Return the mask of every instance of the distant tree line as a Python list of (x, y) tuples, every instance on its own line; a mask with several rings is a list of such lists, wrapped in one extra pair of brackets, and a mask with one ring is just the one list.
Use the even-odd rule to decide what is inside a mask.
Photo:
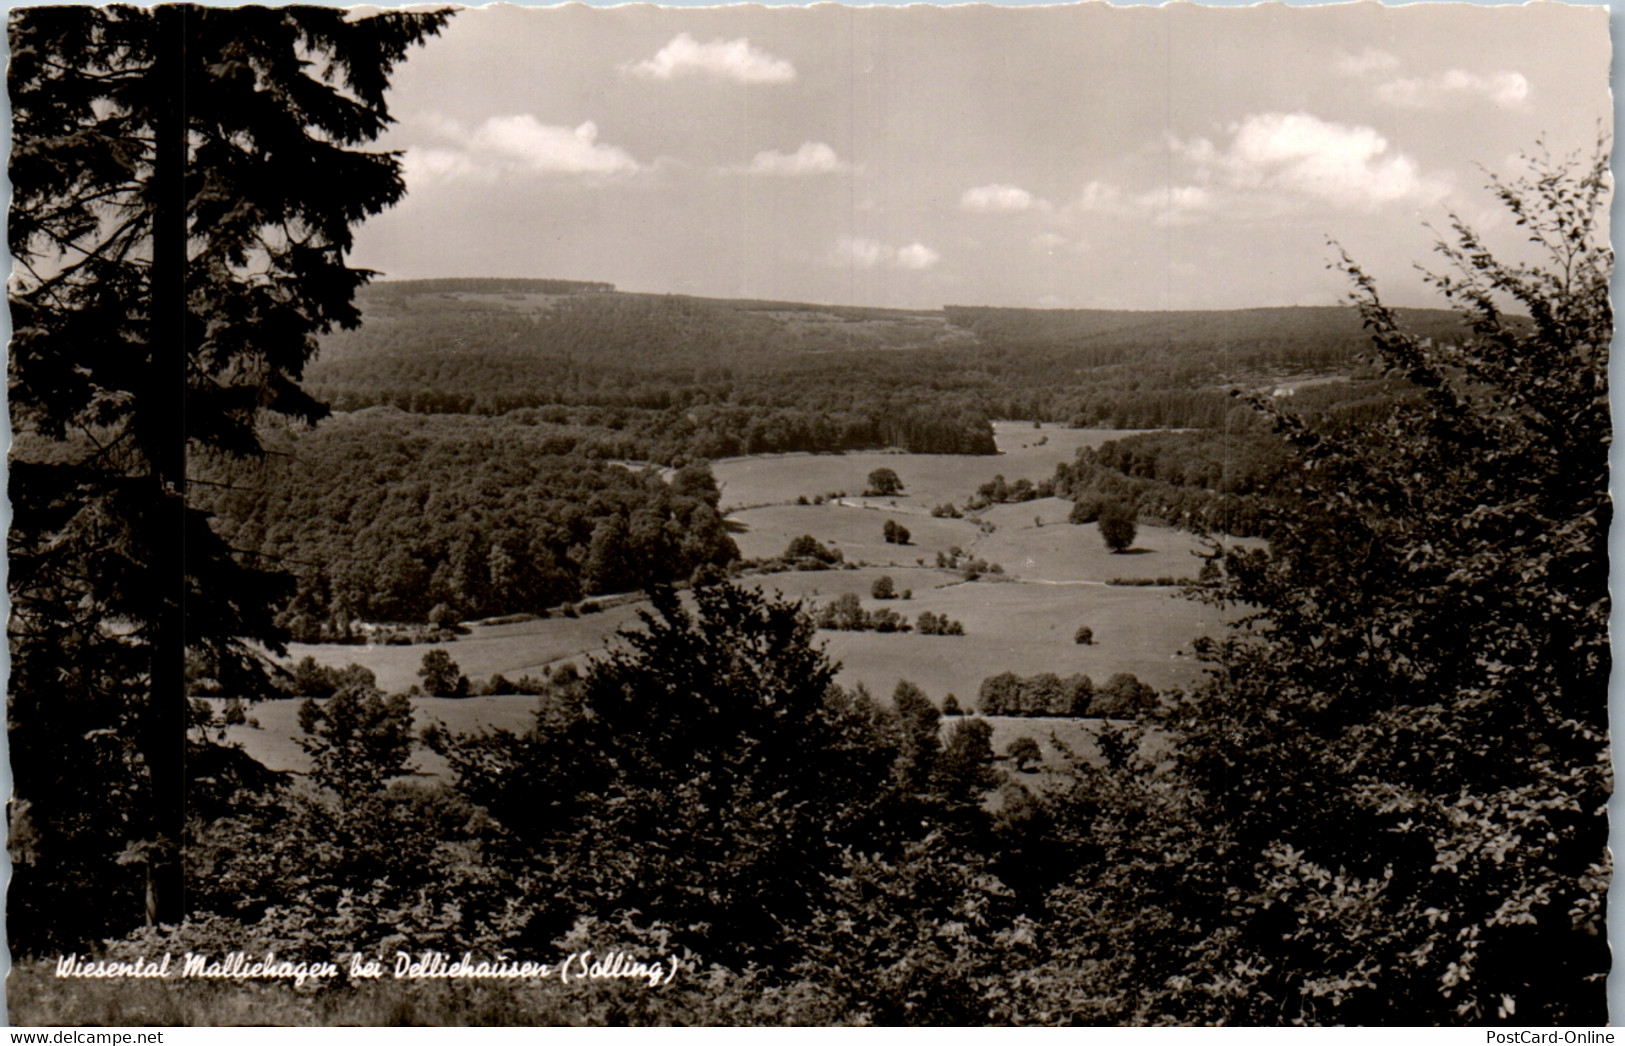
[(394, 280), (381, 280), (370, 285), (367, 296), (378, 299), (402, 296), (428, 294), (517, 294), (562, 295), (614, 292), (615, 284), (604, 282), (559, 279), (458, 277), (446, 278)]
[(1062, 678), (1050, 672), (1023, 677), (1011, 671), (986, 678), (981, 685), (976, 706), (985, 715), (1073, 717), (1082, 716), (1132, 718), (1155, 704), (1156, 692), (1129, 673), (1116, 673), (1098, 689), (1088, 676), (1080, 674)]
[[(1219, 360), (1229, 373), (1347, 372), (1356, 367), (1364, 336), (1343, 310), (1288, 309), (1219, 313), (1083, 313), (949, 308), (947, 317), (967, 337), (930, 340), (903, 314), (843, 309), (838, 322), (808, 323), (809, 306), (611, 293), (572, 293), (543, 304), (508, 301), (497, 285), (522, 295), (526, 281), (500, 281), (487, 293), (473, 293), (456, 281), (428, 281), (447, 290), (429, 293), (412, 280), (363, 292), (363, 328), (326, 337), (310, 376), (313, 389), (340, 411), (387, 404), (410, 411), (497, 414), (525, 408), (568, 406), (687, 414), (705, 407), (744, 408), (760, 419), (798, 412), (828, 418), (828, 430), (802, 425), (794, 436), (703, 418), (694, 423), (721, 442), (691, 452), (706, 457), (790, 450), (833, 450), (892, 445), (923, 453), (994, 453), (987, 418), (1028, 418), (1081, 426), (1136, 428), (1222, 428), (1235, 410)], [(1351, 387), (1320, 386), (1314, 396), (1357, 400), (1366, 393)], [(1448, 313), (1420, 313), (1418, 318), (1441, 334), (1455, 329)]]
[[(857, 594), (845, 593), (811, 609), (810, 616), (817, 628), (838, 631), (874, 631), (883, 633), (915, 631), (922, 635), (935, 636), (961, 636), (965, 634), (963, 624), (942, 614), (926, 611), (921, 612), (915, 625), (911, 626), (905, 616), (890, 608), (883, 607), (873, 611), (864, 610)], [(876, 599), (888, 599), (893, 597), (876, 595)]]

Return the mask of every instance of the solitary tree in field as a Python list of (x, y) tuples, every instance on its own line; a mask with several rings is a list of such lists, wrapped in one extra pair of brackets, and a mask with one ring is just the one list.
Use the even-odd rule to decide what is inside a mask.
[(870, 472), (867, 478), (866, 496), (889, 496), (904, 491), (904, 486), (896, 472), (888, 467), (881, 467)]
[(874, 581), (871, 587), (871, 597), (878, 600), (894, 599), (897, 595), (893, 579), (889, 576), (882, 576)]
[(27, 950), (123, 930), (142, 918), (174, 922), (185, 912), (179, 857), (184, 811), (187, 654), (224, 689), (250, 694), (266, 686), (256, 643), (276, 652), (282, 640), (271, 616), (287, 585), (226, 549), (187, 498), (189, 454), (251, 457), (259, 452), (256, 424), (266, 412), (309, 421), (326, 412), (298, 386), (318, 333), (359, 320), (351, 296), (372, 274), (346, 265), (354, 225), (398, 200), (405, 190), (395, 154), (360, 150), (390, 123), (384, 96), (393, 66), (449, 16), (392, 12), (359, 18), (340, 8), (20, 7), (10, 15), (13, 195), (7, 243), (17, 264), (12, 283), (11, 423), (17, 438), (9, 491), (15, 510), (11, 549), (11, 719), (16, 795), (28, 800), (46, 846), (12, 886), (12, 947)]
[(1098, 525), (1102, 538), (1109, 549), (1115, 554), (1124, 552), (1133, 546), (1137, 531), (1135, 513), (1131, 506), (1121, 501), (1112, 500), (1101, 507), (1098, 517)]
[(438, 697), (466, 697), (470, 682), (462, 673), (459, 666), (444, 649), (434, 648), (424, 654), (418, 674), (423, 681), (423, 690), (430, 695)]

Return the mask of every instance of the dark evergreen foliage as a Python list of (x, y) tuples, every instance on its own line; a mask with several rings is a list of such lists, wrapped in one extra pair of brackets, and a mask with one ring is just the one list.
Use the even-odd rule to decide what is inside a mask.
[[(270, 686), (253, 641), (277, 651), (283, 635), (270, 618), (284, 593), (280, 579), (232, 553), (188, 499), (189, 456), (251, 457), (260, 451), (256, 423), (267, 413), (309, 421), (325, 412), (298, 384), (319, 334), (357, 322), (352, 296), (371, 274), (345, 265), (354, 224), (397, 201), (404, 189), (395, 155), (361, 150), (390, 122), (384, 95), (392, 67), (448, 16), (392, 13), (357, 19), (337, 8), (25, 7), (10, 14), (13, 199), (7, 241), (19, 269), (12, 283), (11, 424), (18, 437), (13, 471), (11, 731), (18, 798), (27, 802), (38, 844), (13, 885), (8, 927), (14, 949), (35, 950), (185, 914), (178, 850), (184, 831), (188, 655), (223, 689), (247, 694)], [(70, 777), (104, 796), (88, 807)]]

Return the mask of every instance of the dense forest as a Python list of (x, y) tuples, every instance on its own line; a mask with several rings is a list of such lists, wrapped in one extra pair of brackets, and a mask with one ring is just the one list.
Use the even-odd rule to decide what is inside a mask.
[[(360, 293), (366, 323), (325, 337), (310, 385), (340, 412), (311, 432), (285, 427), (266, 433), (271, 455), (252, 470), (202, 471), (198, 499), (234, 548), (292, 572), (298, 593), (278, 618), (298, 639), (345, 638), (354, 620), (423, 621), (436, 606), (463, 617), (533, 611), (588, 596), (684, 579), (701, 563), (726, 561), (730, 548), (711, 495), (703, 508), (621, 465), (678, 467), (748, 453), (846, 451), (894, 445), (918, 453), (994, 453), (989, 416), (1058, 418), (1075, 423), (1193, 427), (1138, 436), (1083, 453), (1041, 489), (1085, 503), (1114, 498), (1170, 525), (1247, 535), (1267, 533), (1283, 465), (1279, 444), (1234, 392), (1268, 387), (1294, 369), (1340, 367), (1338, 372), (1290, 386), (1294, 405), (1319, 421), (1345, 423), (1386, 409), (1398, 394), (1392, 382), (1342, 379), (1360, 368), (1355, 324), (1344, 310), (1261, 310), (1232, 314), (1043, 313), (957, 309), (941, 314), (615, 293), (606, 285), (557, 280), (429, 280), (379, 284)], [(974, 504), (1023, 499), (1030, 490), (987, 490)], [(1232, 364), (1254, 384), (1213, 385)], [(1417, 313), (1434, 330), (1440, 314)]]
[(283, 430), (266, 443), (271, 452), (254, 470), (221, 470), (201, 499), (232, 546), (294, 574), (298, 590), (280, 618), (295, 638), (310, 640), (347, 638), (355, 621), (424, 621), (437, 605), (459, 618), (539, 610), (594, 594), (628, 591), (686, 579), (702, 564), (724, 565), (738, 555), (717, 511), (719, 495), (708, 468), (698, 462), (678, 469), (667, 480), (655, 469), (636, 470), (585, 457), (578, 451), (579, 430), (507, 418), (408, 415), (388, 408), (334, 417), (313, 431)]
[[(312, 391), (341, 411), (382, 404), (420, 413), (500, 414), (526, 407), (599, 408), (572, 414), (584, 423), (648, 434), (640, 457), (665, 460), (675, 455), (714, 457), (781, 451), (832, 451), (892, 445), (923, 453), (994, 453), (987, 415), (966, 391), (980, 383), (973, 375), (922, 388), (911, 362), (890, 360), (893, 340), (923, 337), (916, 328), (944, 329), (940, 322), (899, 319), (797, 322), (798, 310), (757, 311), (720, 302), (692, 298), (613, 294), (436, 293), (384, 284), (362, 297), (368, 320), (359, 330), (330, 337), (310, 375)], [(538, 288), (552, 288), (556, 281), (535, 281)]]
[[(432, 282), (380, 283), (359, 295), (366, 323), (323, 339), (321, 356), (310, 368), (311, 390), (340, 411), (385, 404), (416, 412), (501, 414), (522, 407), (589, 407), (682, 412), (732, 405), (769, 420), (780, 411), (827, 417), (828, 429), (790, 444), (732, 431), (732, 450), (708, 443), (698, 457), (779, 450), (836, 450), (891, 444), (922, 453), (992, 453), (982, 421), (991, 417), (1026, 418), (1106, 428), (1221, 427), (1233, 408), (1229, 389), (1271, 384), (1292, 374), (1347, 374), (1369, 346), (1358, 321), (1345, 309), (1279, 309), (1213, 313), (1062, 312), (952, 308), (933, 313), (615, 293), (558, 293), (560, 281)], [(1449, 312), (1420, 310), (1406, 317), (1428, 333), (1446, 334), (1460, 326)], [(1326, 385), (1317, 395), (1334, 398), (1360, 392)]]

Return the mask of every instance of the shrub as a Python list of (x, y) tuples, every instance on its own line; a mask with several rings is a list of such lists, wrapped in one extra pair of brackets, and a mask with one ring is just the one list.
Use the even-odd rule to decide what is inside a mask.
[(890, 468), (882, 467), (871, 471), (867, 477), (868, 489), (864, 491), (864, 496), (889, 496), (902, 492), (905, 487), (895, 471)]
[(814, 560), (825, 563), (838, 563), (844, 558), (839, 550), (832, 550), (809, 535), (803, 535), (794, 539), (789, 543), (783, 558), (790, 560)]
[(1026, 772), (1031, 769), (1031, 764), (1042, 761), (1043, 755), (1042, 749), (1038, 742), (1030, 736), (1023, 735), (1013, 740), (1007, 749), (1006, 756), (1015, 763), (1018, 771)]
[(929, 611), (923, 611), (919, 616), (916, 626), (916, 631), (922, 635), (956, 636), (964, 634), (962, 623), (950, 619), (945, 615), (939, 615)]
[(1089, 707), (1089, 713), (1094, 716), (1118, 718), (1133, 718), (1154, 705), (1156, 696), (1155, 690), (1130, 673), (1116, 673), (1099, 690)]

